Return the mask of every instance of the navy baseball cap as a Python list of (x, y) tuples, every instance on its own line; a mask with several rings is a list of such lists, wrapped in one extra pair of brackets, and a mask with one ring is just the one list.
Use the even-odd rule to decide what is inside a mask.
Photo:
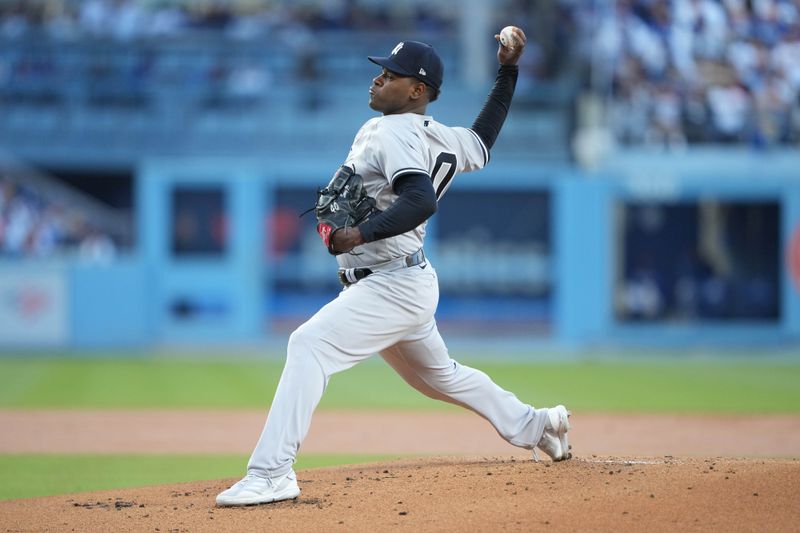
[(388, 57), (368, 56), (368, 59), (374, 63), (400, 75), (414, 77), (431, 86), (438, 91), (443, 81), (443, 62), (431, 45), (416, 41), (404, 41), (397, 44)]

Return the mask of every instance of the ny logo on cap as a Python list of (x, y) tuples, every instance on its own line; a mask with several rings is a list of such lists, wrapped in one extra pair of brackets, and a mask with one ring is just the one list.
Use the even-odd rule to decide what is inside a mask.
[(400, 43), (396, 45), (396, 47), (392, 50), (391, 55), (396, 55), (403, 47), (404, 43), (402, 42), (400, 42)]

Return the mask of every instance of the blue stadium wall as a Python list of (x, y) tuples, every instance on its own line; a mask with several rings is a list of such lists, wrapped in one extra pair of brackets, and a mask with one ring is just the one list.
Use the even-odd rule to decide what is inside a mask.
[[(800, 157), (796, 152), (750, 153), (719, 151), (693, 151), (681, 154), (630, 152), (608, 159), (601, 168), (585, 173), (570, 166), (493, 161), (483, 172), (458, 177), (452, 189), (484, 193), (488, 199), (498, 191), (523, 194), (535, 190), (549, 194), (549, 260), (545, 267), (551, 286), (543, 329), (535, 320), (528, 332), (515, 330), (520, 339), (543, 340), (572, 348), (626, 344), (649, 346), (682, 345), (798, 345), (800, 335), (800, 261), (790, 251), (791, 240), (800, 241)], [(107, 265), (87, 265), (74, 260), (57, 263), (0, 262), (0, 291), (4, 292), (0, 337), (0, 347), (120, 348), (260, 342), (287, 333), (278, 323), (275, 304), (297, 307), (296, 320), (326, 299), (325, 291), (304, 297), (272, 299), (273, 274), (269, 252), (271, 233), (263, 221), (272, 219), (277, 191), (282, 187), (318, 187), (332, 171), (315, 159), (290, 163), (258, 159), (193, 158), (146, 160), (136, 172), (136, 246), (132, 252)], [(706, 199), (766, 199), (780, 205), (780, 313), (776, 321), (633, 323), (619, 321), (614, 314), (614, 288), (616, 252), (615, 205), (627, 201), (679, 202)], [(224, 254), (175, 254), (173, 207), (176, 189), (220, 191), (226, 214)], [(313, 264), (301, 266), (318, 276), (334, 278), (335, 260), (323, 254)], [(432, 220), (427, 251), (437, 265), (437, 218)], [(489, 316), (504, 309), (479, 300), (475, 305)]]

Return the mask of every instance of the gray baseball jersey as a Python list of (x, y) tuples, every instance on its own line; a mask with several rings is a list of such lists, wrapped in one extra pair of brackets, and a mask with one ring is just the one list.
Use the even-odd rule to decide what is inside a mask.
[[(378, 209), (385, 210), (398, 198), (393, 189), (394, 181), (405, 174), (422, 173), (431, 176), (438, 200), (445, 194), (456, 174), (483, 168), (488, 161), (488, 151), (478, 136), (471, 129), (460, 127), (449, 127), (437, 122), (430, 116), (407, 113), (373, 118), (364, 124), (357, 134), (345, 163), (362, 176), (367, 193), (376, 199)], [(354, 249), (352, 254), (343, 254), (336, 257), (342, 269), (373, 265), (396, 258), (413, 254), (423, 246), (426, 223), (422, 223), (414, 230), (392, 237), (368, 243)]]

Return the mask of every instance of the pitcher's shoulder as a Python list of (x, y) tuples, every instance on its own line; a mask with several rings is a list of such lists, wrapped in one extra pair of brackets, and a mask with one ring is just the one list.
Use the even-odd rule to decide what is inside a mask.
[(391, 137), (399, 134), (399, 132), (416, 129), (415, 121), (413, 117), (408, 114), (403, 114), (399, 115), (385, 115), (372, 118), (365, 122), (358, 132), (360, 136), (366, 135), (383, 137), (387, 136)]

